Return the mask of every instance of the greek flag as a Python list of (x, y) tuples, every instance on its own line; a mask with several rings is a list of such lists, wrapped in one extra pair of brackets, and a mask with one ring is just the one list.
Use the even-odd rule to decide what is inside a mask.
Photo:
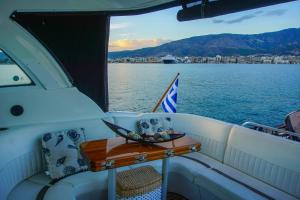
[(177, 97), (178, 81), (178, 77), (167, 94), (162, 103), (162, 107), (165, 112), (172, 113), (176, 113)]

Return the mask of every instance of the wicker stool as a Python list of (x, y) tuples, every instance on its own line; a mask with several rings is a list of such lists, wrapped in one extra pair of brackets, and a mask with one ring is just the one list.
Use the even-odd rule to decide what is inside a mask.
[(120, 200), (150, 200), (157, 199), (157, 200), (161, 199), (161, 189), (162, 177), (152, 166), (148, 166), (141, 167), (117, 173), (117, 198)]

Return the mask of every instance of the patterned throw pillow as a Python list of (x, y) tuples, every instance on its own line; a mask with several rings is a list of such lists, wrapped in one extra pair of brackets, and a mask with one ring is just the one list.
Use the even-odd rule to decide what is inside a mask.
[(170, 117), (165, 117), (161, 118), (156, 118), (142, 119), (137, 122), (138, 132), (142, 134), (152, 134), (168, 130), (173, 130), (172, 126), (172, 122)]
[(173, 130), (173, 126), (172, 119), (170, 117), (167, 117), (163, 118), (163, 126), (165, 130)]
[(61, 131), (47, 133), (43, 135), (42, 142), (42, 148), (48, 167), (49, 174), (52, 179), (56, 179), (73, 174), (80, 171), (86, 170), (88, 167), (86, 162), (83, 158), (80, 153), (80, 143), (85, 141), (84, 129), (82, 128), (80, 129), (72, 129)]

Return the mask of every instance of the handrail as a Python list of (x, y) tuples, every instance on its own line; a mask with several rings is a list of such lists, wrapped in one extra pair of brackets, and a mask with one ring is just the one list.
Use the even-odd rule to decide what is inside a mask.
[[(287, 135), (296, 137), (300, 139), (300, 135), (296, 133), (289, 131), (285, 130), (272, 127), (261, 124), (260, 124), (253, 122), (248, 121), (248, 122), (243, 123), (242, 126), (248, 128), (249, 128), (249, 126), (261, 128), (266, 129), (272, 131), (272, 133), (270, 134), (281, 136)], [(273, 134), (273, 132), (277, 132), (279, 134)]]

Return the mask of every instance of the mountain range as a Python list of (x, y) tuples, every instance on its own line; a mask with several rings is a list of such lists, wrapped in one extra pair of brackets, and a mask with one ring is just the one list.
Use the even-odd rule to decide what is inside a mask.
[(300, 28), (292, 28), (279, 31), (257, 34), (242, 35), (244, 34), (222, 34), (199, 36), (178, 40), (163, 44), (159, 46), (139, 49), (135, 50), (129, 50), (114, 52), (109, 52), (108, 58), (112, 59), (126, 57), (139, 57), (162, 56), (169, 54), (176, 56), (214, 56), (218, 55), (225, 56), (231, 56), (262, 55), (266, 54), (271, 55), (300, 55)]

